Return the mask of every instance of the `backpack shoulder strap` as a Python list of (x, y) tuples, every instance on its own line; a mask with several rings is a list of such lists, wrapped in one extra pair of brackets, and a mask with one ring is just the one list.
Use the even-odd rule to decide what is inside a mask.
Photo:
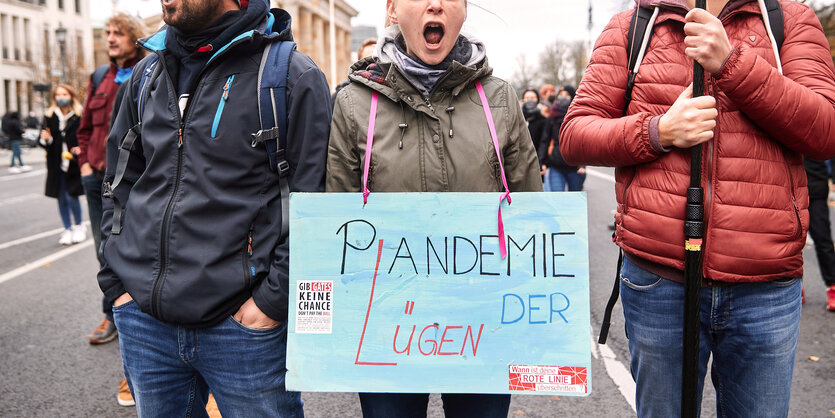
[(137, 92), (134, 96), (136, 101), (137, 109), (137, 120), (140, 125), (142, 121), (142, 115), (144, 110), (144, 106), (150, 93), (150, 89), (151, 81), (159, 75), (161, 68), (158, 64), (159, 58), (157, 54), (151, 54), (149, 57), (144, 69), (143, 69), (141, 78)]
[(105, 64), (96, 68), (94, 72), (91, 77), (92, 87), (91, 91), (88, 95), (94, 95), (106, 75), (110, 69), (110, 64)]
[(137, 123), (129, 129), (120, 142), (119, 153), (114, 175), (112, 182), (104, 182), (102, 186), (103, 190), (102, 195), (105, 198), (109, 198), (113, 201), (114, 207), (112, 218), (111, 234), (117, 235), (121, 233), (124, 208), (114, 192), (123, 180), (133, 147), (137, 140), (141, 138), (141, 123), (144, 104), (149, 94), (151, 81), (159, 75), (160, 67), (158, 64), (158, 56), (153, 53), (142, 71), (142, 74), (138, 89), (134, 96), (137, 106)]
[(781, 49), (785, 39), (783, 14), (782, 12), (782, 8), (778, 0), (764, 0), (771, 29), (778, 51)]
[(270, 169), (279, 175), (280, 194), (282, 215), (281, 220), (281, 232), (279, 240), (283, 240), (287, 235), (289, 227), (289, 175), (290, 167), (286, 159), (285, 153), (287, 142), (288, 119), (287, 102), (287, 88), (291, 55), (296, 48), (295, 41), (282, 41), (269, 44), (264, 50), (258, 74), (258, 102), (261, 130), (251, 135), (253, 148), (260, 143), (264, 144), (268, 157)]
[(653, 27), (659, 11), (658, 7), (651, 9), (637, 6), (631, 20), (627, 36), (628, 79), (625, 94), (624, 116), (632, 99), (632, 92), (641, 62), (652, 37)]

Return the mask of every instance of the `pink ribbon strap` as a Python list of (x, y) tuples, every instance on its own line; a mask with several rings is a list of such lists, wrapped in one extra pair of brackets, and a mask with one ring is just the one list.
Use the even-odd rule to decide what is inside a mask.
[(370, 111), (368, 128), (366, 145), (362, 188), (364, 206), (367, 202), (367, 199), (370, 193), (367, 187), (371, 156), (372, 152), (373, 140), (377, 112), (378, 94), (375, 90), (372, 94)]
[(500, 198), (498, 212), (498, 229), (500, 253), (502, 259), (506, 258), (507, 253), (505, 236), (501, 210), (502, 201), (506, 199), (509, 205), (511, 202), (510, 193), (503, 166), (502, 157), (493, 118), (490, 109), (484, 90), (480, 81), (476, 81), (475, 85), (478, 92), (488, 125), (499, 164), (501, 176), (505, 191)]

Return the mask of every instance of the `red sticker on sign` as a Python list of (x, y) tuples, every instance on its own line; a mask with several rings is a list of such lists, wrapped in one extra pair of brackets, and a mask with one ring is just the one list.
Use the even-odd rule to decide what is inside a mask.
[(514, 391), (549, 392), (578, 393), (587, 393), (587, 367), (579, 367), (542, 366), (534, 365), (509, 365), (509, 390)]

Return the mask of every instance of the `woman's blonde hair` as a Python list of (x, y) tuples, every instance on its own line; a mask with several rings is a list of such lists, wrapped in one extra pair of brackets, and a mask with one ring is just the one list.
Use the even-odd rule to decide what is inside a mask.
[(83, 107), (80, 102), (79, 97), (75, 89), (69, 85), (63, 84), (59, 84), (53, 89), (52, 96), (52, 101), (51, 106), (47, 110), (45, 114), (46, 117), (52, 117), (52, 116), (56, 110), (60, 109), (56, 102), (55, 97), (58, 89), (63, 89), (69, 93), (71, 97), (71, 109), (75, 115), (81, 117), (83, 111)]

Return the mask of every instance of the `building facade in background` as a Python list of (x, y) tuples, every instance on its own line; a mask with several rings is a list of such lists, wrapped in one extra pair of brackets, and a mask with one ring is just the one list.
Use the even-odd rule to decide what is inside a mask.
[[(88, 0), (0, 0), (0, 115), (9, 110), (20, 111), (24, 116), (31, 110), (41, 114), (50, 96), (49, 92), (38, 93), (36, 86), (41, 85), (45, 91), (58, 83), (65, 82), (78, 89), (82, 93), (93, 67), (93, 43)], [(58, 35), (63, 35), (63, 42), (58, 42)]]

